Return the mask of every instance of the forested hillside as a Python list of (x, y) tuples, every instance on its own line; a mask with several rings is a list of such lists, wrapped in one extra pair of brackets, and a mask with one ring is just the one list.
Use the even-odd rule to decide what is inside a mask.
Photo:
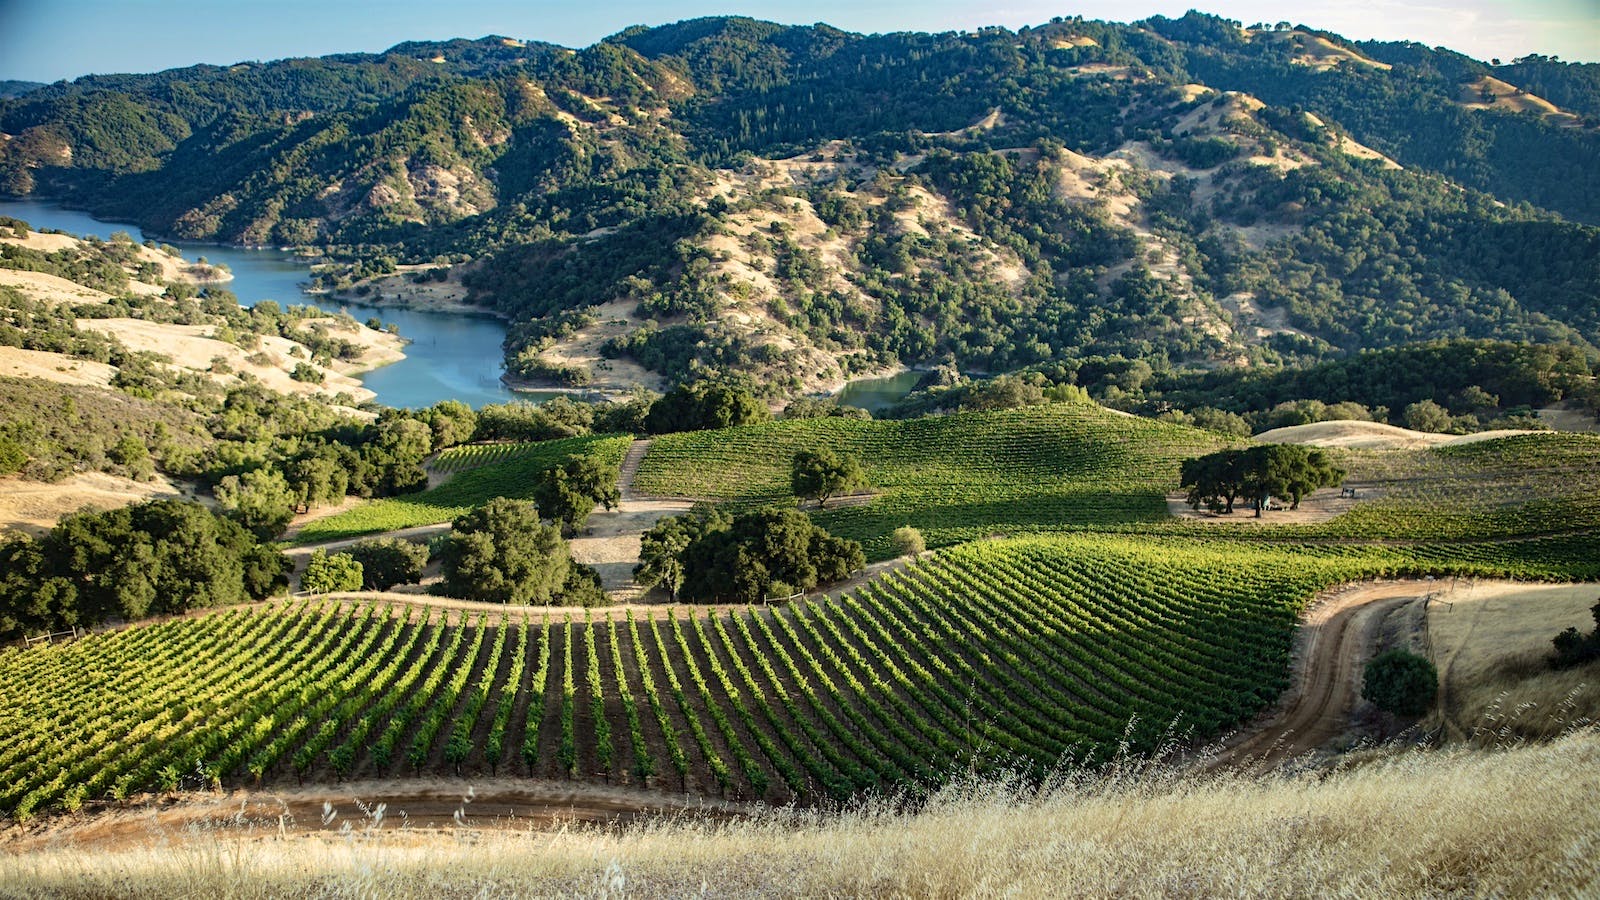
[(231, 242), (319, 246), (338, 262), (321, 286), (363, 292), (409, 278), (460, 282), (474, 302), (513, 317), (507, 370), (528, 381), (583, 386), (601, 369), (644, 370), (675, 382), (744, 375), (771, 399), (834, 387), (852, 375), (896, 366), (945, 364), (980, 374), (1099, 360), (1140, 361), (1156, 373), (1309, 364), (1423, 340), (1487, 339), (1570, 345), (1581, 358), (1600, 352), (1600, 87), (1595, 68), (1533, 55), (1501, 66), (1410, 43), (1356, 43), (1302, 28), (1254, 26), (1195, 13), (1125, 25), (1066, 18), (1014, 32), (865, 35), (723, 17), (628, 29), (581, 51), (502, 38), (400, 44), (387, 52), (84, 78), (0, 101), (0, 191), (56, 198), (166, 234)]

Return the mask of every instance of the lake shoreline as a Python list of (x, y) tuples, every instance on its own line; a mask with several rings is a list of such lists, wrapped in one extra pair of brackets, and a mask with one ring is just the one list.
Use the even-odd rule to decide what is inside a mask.
[[(399, 408), (423, 408), (447, 399), (461, 400), (474, 407), (513, 400), (518, 396), (499, 380), (504, 373), (505, 317), (478, 307), (445, 308), (419, 303), (404, 306), (387, 303), (391, 291), (382, 291), (383, 306), (345, 292), (307, 292), (307, 283), (325, 257), (304, 247), (279, 250), (177, 240), (170, 242), (188, 260), (204, 254), (211, 265), (227, 265), (231, 280), (210, 283), (233, 293), (244, 308), (269, 299), (283, 306), (311, 306), (333, 315), (346, 312), (359, 323), (375, 318), (394, 324), (407, 343), (400, 358), (383, 365), (362, 366), (355, 378), (384, 405)], [(167, 243), (145, 234), (137, 223), (104, 222), (85, 210), (75, 210), (47, 199), (0, 200), (0, 214), (26, 222), (31, 230), (108, 239), (111, 234), (124, 230), (137, 242)], [(450, 290), (463, 298), (465, 291), (452, 284)]]

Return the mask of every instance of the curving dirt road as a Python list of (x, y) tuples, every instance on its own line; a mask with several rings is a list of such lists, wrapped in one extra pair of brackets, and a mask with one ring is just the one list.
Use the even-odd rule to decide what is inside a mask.
[(1291, 686), (1269, 712), (1224, 743), (1218, 752), (1202, 762), (1206, 769), (1240, 766), (1266, 768), (1321, 748), (1347, 731), (1360, 696), (1362, 670), (1373, 652), (1379, 627), (1391, 611), (1424, 598), (1436, 587), (1427, 581), (1411, 581), (1377, 583), (1365, 582), (1338, 588), (1328, 593), (1308, 609), (1295, 640)]

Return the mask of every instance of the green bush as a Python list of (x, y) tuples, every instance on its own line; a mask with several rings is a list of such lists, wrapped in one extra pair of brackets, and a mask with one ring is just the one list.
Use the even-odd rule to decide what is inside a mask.
[(26, 451), (14, 440), (6, 436), (0, 436), (0, 475), (6, 475), (19, 471), (27, 462), (29, 457)]
[(893, 532), (891, 538), (891, 544), (898, 555), (903, 556), (920, 556), (926, 549), (926, 543), (920, 530), (910, 526), (902, 526)]
[(361, 590), (363, 582), (362, 565), (347, 553), (328, 554), (321, 549), (313, 552), (301, 582), (301, 591), (317, 594)]
[(1396, 648), (1379, 655), (1366, 665), (1361, 696), (1382, 710), (1402, 717), (1417, 717), (1427, 712), (1434, 701), (1438, 688), (1438, 677), (1434, 665), (1427, 658)]

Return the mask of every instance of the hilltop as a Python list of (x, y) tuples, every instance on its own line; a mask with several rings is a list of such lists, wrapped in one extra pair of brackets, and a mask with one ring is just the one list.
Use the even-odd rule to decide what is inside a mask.
[(1298, 364), (1427, 339), (1468, 337), (1569, 343), (1594, 356), (1600, 279), (1598, 94), (1588, 68), (1532, 57), (1500, 67), (1410, 43), (1358, 43), (1302, 28), (1264, 28), (1193, 13), (1124, 25), (1067, 18), (1013, 32), (866, 35), (724, 17), (629, 29), (579, 51), (503, 38), (400, 44), (386, 52), (78, 79), (0, 102), (0, 190), (58, 198), (171, 235), (242, 243), (316, 246), (345, 260), (320, 286), (387, 297), (430, 291), (512, 317), (507, 370), (530, 383), (651, 387), (726, 375), (747, 377), (773, 400), (836, 388), (852, 375), (939, 362), (986, 374), (1095, 358), (1138, 360), (1162, 371)]

